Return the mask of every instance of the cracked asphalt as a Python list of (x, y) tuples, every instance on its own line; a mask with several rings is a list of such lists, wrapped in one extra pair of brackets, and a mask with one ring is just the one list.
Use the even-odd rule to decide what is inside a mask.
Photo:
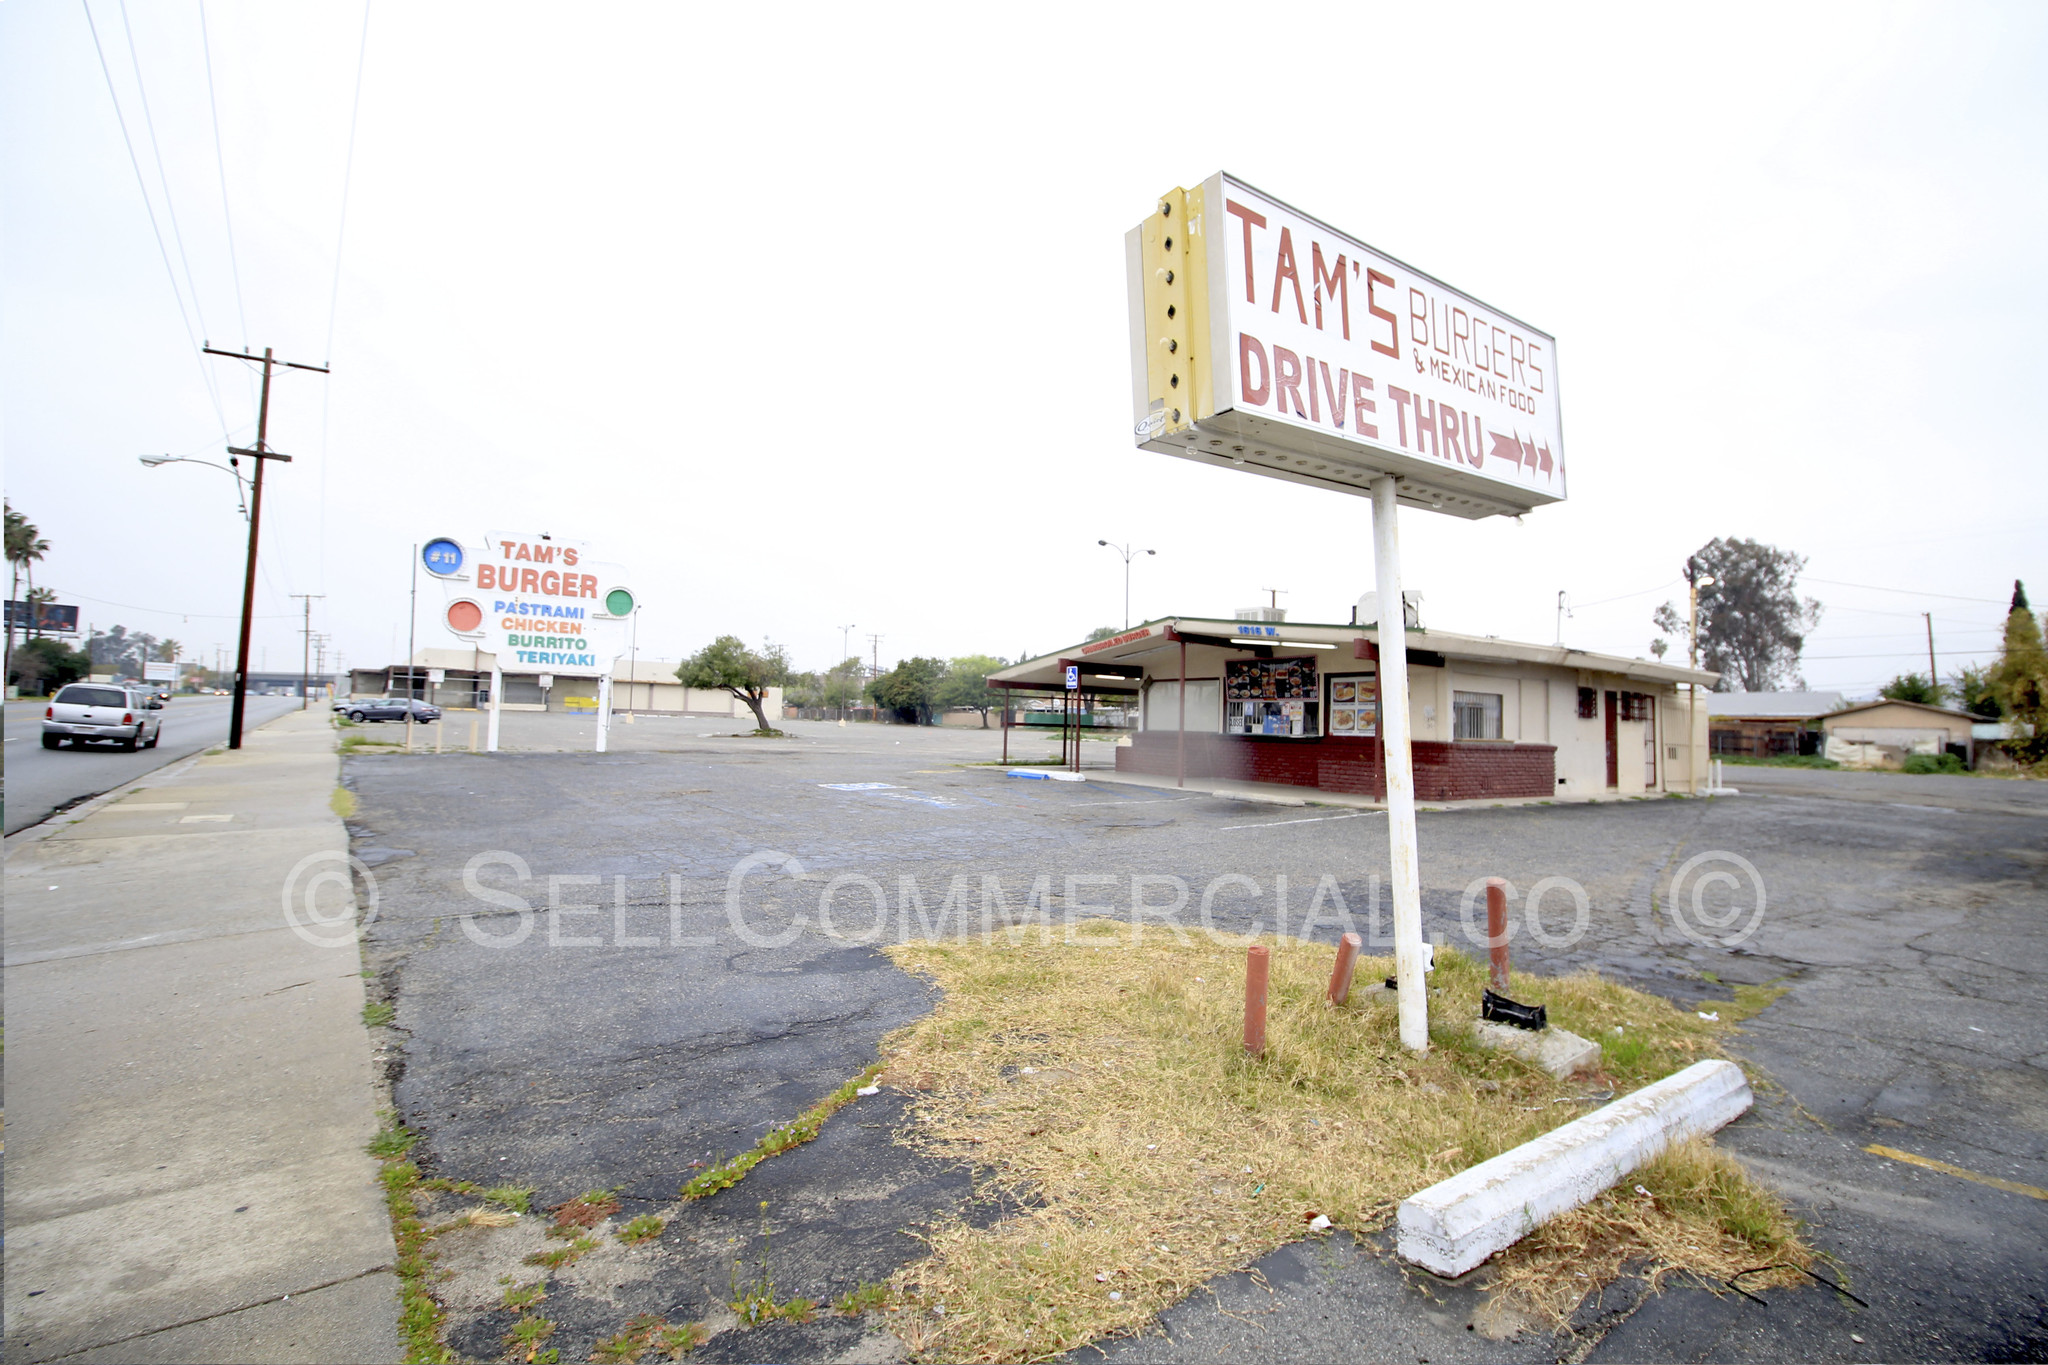
[[(899, 1145), (900, 1098), (858, 1100), (815, 1143), (769, 1162), (724, 1195), (677, 1208), (674, 1194), (695, 1163), (742, 1150), (870, 1063), (882, 1036), (931, 1008), (931, 992), (866, 941), (932, 923), (951, 888), (999, 916), (1025, 908), (1124, 917), (1142, 895), (1148, 933), (1214, 925), (1386, 939), (1384, 817), (1329, 807), (1290, 808), (1103, 782), (1025, 781), (961, 764), (996, 757), (993, 733), (794, 724), (792, 741), (742, 740), (636, 727), (629, 752), (360, 755), (347, 759), (356, 853), (374, 867), (380, 910), (365, 952), (394, 1006), (393, 1094), (431, 1174), (539, 1186), (542, 1204), (616, 1186), (631, 1213), (658, 1208), (674, 1217), (659, 1242), (560, 1280), (547, 1302), (566, 1359), (639, 1312), (721, 1322), (735, 1261), (753, 1263), (766, 1198), (778, 1291), (826, 1300), (916, 1258), (920, 1227), (958, 1212), (982, 1220), (971, 1173)], [(1790, 1199), (1865, 1309), (1822, 1289), (1771, 1292), (1769, 1306), (1682, 1286), (1648, 1298), (1616, 1288), (1563, 1338), (1501, 1324), (1469, 1284), (1436, 1282), (1349, 1238), (1286, 1249), (1164, 1314), (1158, 1334), (1104, 1345), (1134, 1359), (1226, 1358), (1250, 1350), (1444, 1361), (1463, 1359), (2048, 1359), (2048, 1202), (1866, 1152), (1875, 1143), (2025, 1186), (2048, 1187), (2048, 1010), (2037, 987), (2048, 957), (2048, 787), (2012, 781), (1738, 769), (1739, 798), (1435, 810), (1419, 819), (1427, 935), (1460, 944), (1468, 892), (1489, 874), (1516, 884), (1516, 964), (1546, 974), (1590, 966), (1699, 1009), (1741, 983), (1788, 987), (1735, 1041), (1761, 1085), (1758, 1106), (1721, 1140)], [(895, 1341), (873, 1325), (830, 1319), (713, 1336), (707, 1358), (888, 1359)], [(503, 1329), (480, 1271), (451, 1309), (451, 1344), (481, 1355)], [(1549, 878), (1536, 926), (1521, 902)], [(474, 1262), (496, 1264), (479, 1230)]]

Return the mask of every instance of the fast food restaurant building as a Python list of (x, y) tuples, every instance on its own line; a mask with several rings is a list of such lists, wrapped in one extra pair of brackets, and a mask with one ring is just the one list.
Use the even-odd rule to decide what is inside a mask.
[[(1140, 725), (1116, 751), (1117, 771), (1192, 782), (1266, 783), (1384, 799), (1384, 766), (1378, 739), (1378, 627), (1168, 617), (1004, 669), (989, 681), (1014, 693), (1064, 693), (1070, 666), (1081, 695), (1138, 702)], [(1409, 627), (1406, 636), (1416, 799), (1429, 801), (1652, 794), (1693, 790), (1695, 772), (1704, 775), (1711, 671), (1571, 649)], [(1704, 695), (1688, 708), (1688, 684)]]

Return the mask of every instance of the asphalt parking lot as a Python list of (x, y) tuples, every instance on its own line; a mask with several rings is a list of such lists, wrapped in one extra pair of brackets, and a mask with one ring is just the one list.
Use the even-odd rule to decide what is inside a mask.
[[(738, 1151), (871, 1062), (880, 1037), (930, 1007), (926, 985), (890, 965), (864, 940), (932, 923), (956, 878), (981, 912), (991, 879), (1014, 912), (1033, 891), (1053, 914), (1130, 916), (1134, 891), (1146, 900), (1148, 933), (1211, 922), (1224, 929), (1391, 936), (1376, 878), (1387, 865), (1383, 815), (1328, 807), (1284, 807), (1100, 782), (1029, 781), (1002, 775), (994, 732), (792, 724), (792, 740), (724, 739), (725, 725), (630, 726), (633, 744), (610, 751), (356, 755), (343, 770), (359, 801), (353, 847), (375, 875), (380, 910), (366, 951), (395, 1007), (394, 1096), (429, 1171), (457, 1178), (533, 1183), (548, 1204), (589, 1188), (621, 1188), (628, 1212), (670, 1204), (691, 1163)], [(1789, 1196), (1867, 1309), (1816, 1288), (1758, 1304), (1681, 1288), (1587, 1324), (1595, 1358), (2048, 1359), (2048, 1201), (1865, 1151), (1879, 1144), (2021, 1187), (2048, 1187), (2048, 1008), (2036, 983), (2048, 961), (2048, 790), (2018, 782), (1730, 769), (1742, 797), (1432, 811), (1419, 821), (1427, 934), (1458, 944), (1468, 890), (1489, 874), (1510, 878), (1519, 899), (1548, 877), (1541, 922), (1515, 938), (1516, 965), (1550, 973), (1589, 965), (1680, 1002), (1706, 1005), (1736, 983), (1783, 982), (1788, 993), (1746, 1026), (1737, 1047), (1769, 1084), (1722, 1140)], [(643, 1310), (678, 1320), (713, 1315), (767, 1198), (774, 1212), (778, 1287), (826, 1300), (917, 1257), (919, 1224), (974, 1206), (972, 1172), (941, 1166), (889, 1140), (899, 1112), (885, 1091), (827, 1124), (826, 1135), (674, 1219), (652, 1264), (564, 1283), (548, 1300), (565, 1359)], [(1167, 1314), (1166, 1335), (1116, 1343), (1115, 1353), (1173, 1359), (1255, 1349), (1460, 1359), (1555, 1359), (1565, 1346), (1547, 1337), (1485, 1341), (1460, 1287), (1422, 1286), (1374, 1254), (1282, 1252), (1256, 1293), (1278, 1315), (1220, 1314), (1231, 1284)], [(890, 1345), (843, 1320), (714, 1336), (707, 1358), (872, 1356)], [(452, 1313), (450, 1343), (486, 1355), (504, 1325), (483, 1308)]]

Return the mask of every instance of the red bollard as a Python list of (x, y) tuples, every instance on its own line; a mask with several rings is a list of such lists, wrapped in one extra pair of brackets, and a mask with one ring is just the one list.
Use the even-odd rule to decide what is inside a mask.
[(1503, 878), (1488, 878), (1486, 888), (1489, 956), (1490, 961), (1489, 988), (1497, 994), (1507, 994), (1509, 979), (1509, 958), (1506, 893)]
[(1359, 955), (1362, 949), (1362, 937), (1356, 933), (1345, 933), (1340, 940), (1326, 996), (1331, 1004), (1342, 1004), (1346, 1001)]
[(1263, 945), (1251, 945), (1248, 951), (1243, 1040), (1245, 1050), (1255, 1056), (1265, 1051), (1266, 1017), (1270, 955), (1270, 949)]

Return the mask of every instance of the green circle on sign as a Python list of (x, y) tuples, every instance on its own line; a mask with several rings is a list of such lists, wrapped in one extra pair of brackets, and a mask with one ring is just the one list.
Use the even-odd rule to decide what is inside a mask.
[(631, 592), (623, 588), (615, 588), (608, 593), (605, 602), (607, 612), (614, 616), (626, 616), (634, 610), (635, 600)]

